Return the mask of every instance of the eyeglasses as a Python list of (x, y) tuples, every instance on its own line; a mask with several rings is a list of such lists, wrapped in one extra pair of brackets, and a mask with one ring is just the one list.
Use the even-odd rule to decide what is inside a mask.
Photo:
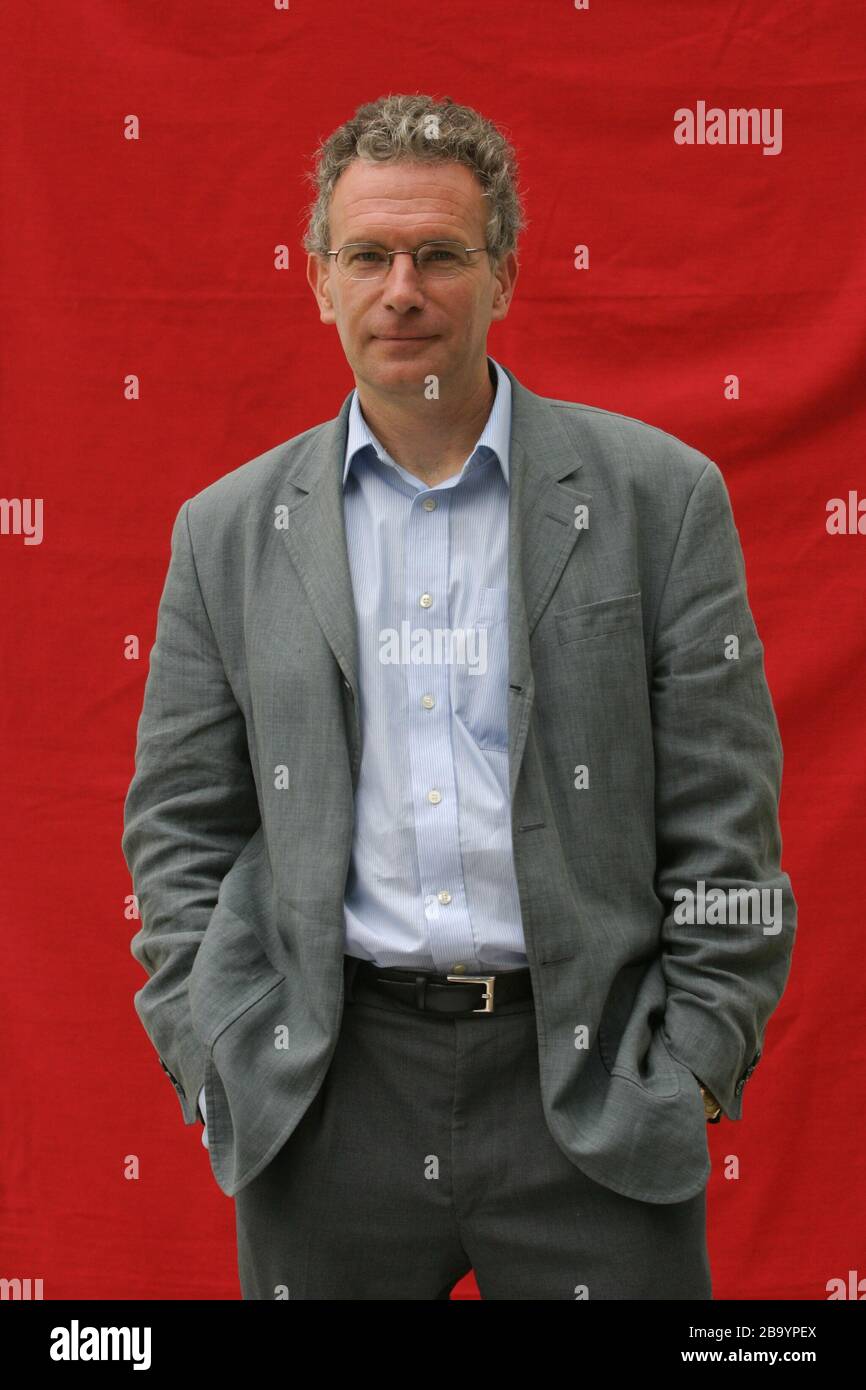
[(364, 242), (347, 244), (335, 251), (329, 251), (325, 255), (335, 258), (338, 270), (348, 278), (368, 280), (383, 278), (390, 269), (392, 258), (400, 253), (410, 255), (418, 272), (426, 277), (437, 279), (452, 277), (472, 267), (471, 253), (489, 249), (486, 245), (478, 248), (466, 248), (458, 241), (439, 240), (423, 243), (413, 251), (390, 251), (376, 243)]

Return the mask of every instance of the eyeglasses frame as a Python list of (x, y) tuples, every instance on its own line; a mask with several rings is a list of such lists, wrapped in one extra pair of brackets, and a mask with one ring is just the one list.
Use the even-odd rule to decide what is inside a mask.
[(383, 250), (388, 257), (388, 267), (381, 276), (354, 276), (348, 275), (341, 271), (347, 278), (362, 279), (385, 279), (391, 270), (394, 256), (400, 254), (407, 254), (412, 256), (415, 269), (420, 272), (417, 260), (418, 254), (423, 247), (429, 245), (458, 245), (467, 253), (483, 251), (489, 251), (489, 244), (478, 247), (466, 247), (460, 242), (454, 239), (440, 238), (433, 238), (421, 243), (413, 251), (403, 250), (389, 250), (379, 243), (362, 241), (344, 244), (335, 251), (326, 251), (325, 256), (335, 258), (335, 266), (340, 269), (336, 259), (342, 250), (354, 246), (370, 246)]

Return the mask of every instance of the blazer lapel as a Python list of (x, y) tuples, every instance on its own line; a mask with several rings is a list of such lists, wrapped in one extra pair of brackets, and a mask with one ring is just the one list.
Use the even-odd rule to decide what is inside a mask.
[(583, 530), (576, 525), (575, 507), (582, 503), (591, 508), (591, 496), (562, 483), (583, 465), (551, 402), (524, 388), (508, 368), (503, 367), (512, 385), (509, 530), (509, 744), (510, 796), (513, 803), (534, 699), (534, 680), (531, 663), (530, 638), (558, 583), (563, 570)]
[(287, 480), (302, 494), (289, 507), (288, 524), (283, 534), (291, 558), (305, 588), (312, 607), (348, 683), (357, 698), (358, 666), (357, 624), (346, 540), (343, 508), (342, 473), (351, 397), (349, 392), (338, 415), (320, 428), (311, 447), (307, 448), (287, 475)]

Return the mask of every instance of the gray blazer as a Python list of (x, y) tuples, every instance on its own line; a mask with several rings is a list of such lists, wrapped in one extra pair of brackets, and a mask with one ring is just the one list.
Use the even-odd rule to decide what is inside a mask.
[[(778, 815), (782, 750), (747, 592), (741, 549), (721, 471), (706, 456), (657, 428), (619, 414), (535, 395), (508, 372), (513, 392), (509, 518), (509, 755), (515, 864), (536, 1012), (544, 1114), (556, 1145), (588, 1177), (633, 1199), (672, 1204), (696, 1195), (710, 1175), (706, 1122), (696, 1075), (713, 1091), (729, 1120), (740, 1119), (744, 1086), (762, 1055), (766, 1025), (787, 984), (796, 924), (796, 903), (781, 861)], [(350, 394), (338, 414), (225, 475), (184, 503), (177, 514), (137, 738), (135, 771), (125, 802), (122, 847), (138, 902), (141, 923), (130, 950), (150, 976), (134, 997), (138, 1015), (177, 1091), (186, 1123), (196, 1122), (198, 1089), (205, 1084), (210, 1161), (220, 1189), (233, 1196), (258, 1175), (292, 1134), (325, 1076), (339, 1033), (343, 1003), (343, 896), (352, 843), (354, 790), (361, 760), (357, 636), (340, 486)], [(682, 895), (700, 888), (720, 907), (683, 922)], [(780, 908), (775, 924), (755, 919), (756, 903)]]

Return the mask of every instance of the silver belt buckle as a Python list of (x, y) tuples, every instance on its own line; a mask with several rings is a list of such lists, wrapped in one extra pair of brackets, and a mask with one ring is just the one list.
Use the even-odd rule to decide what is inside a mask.
[(486, 986), (483, 996), (485, 1003), (481, 1008), (472, 1010), (472, 1012), (482, 1012), (489, 1013), (494, 1011), (494, 994), (495, 976), (473, 977), (462, 975), (447, 975), (446, 978), (449, 982), (480, 983)]

